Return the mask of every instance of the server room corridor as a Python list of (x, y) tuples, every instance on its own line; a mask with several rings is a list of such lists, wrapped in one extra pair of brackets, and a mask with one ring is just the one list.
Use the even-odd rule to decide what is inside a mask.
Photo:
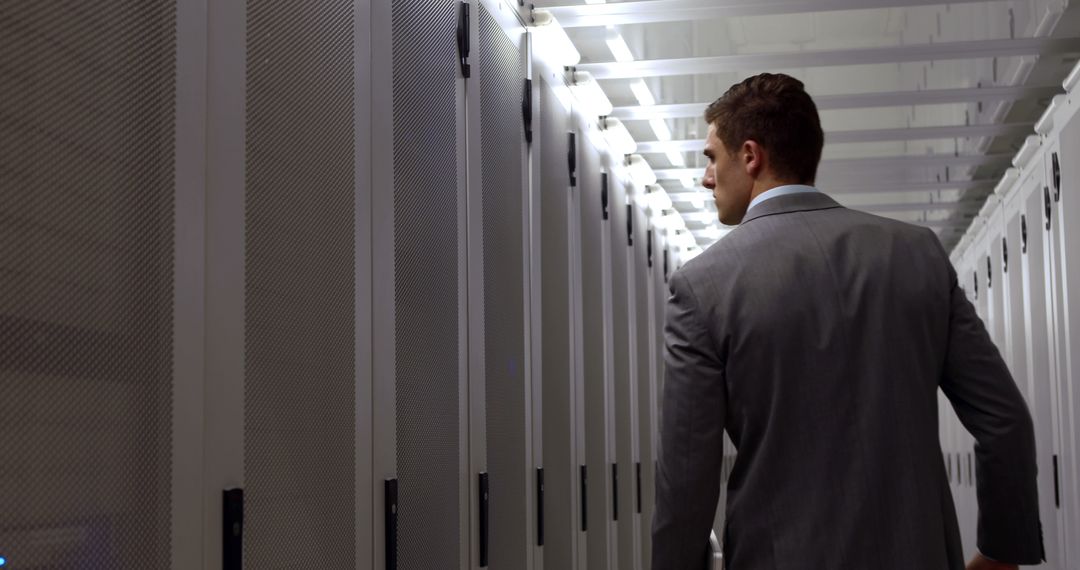
[[(1010, 371), (1032, 417), (1044, 569), (1080, 570), (1080, 4), (1064, 0), (97, 0), (0, 0), (0, 570), (473, 570), (650, 570), (657, 497), (669, 298), (686, 265), (742, 229), (722, 224), (707, 171), (708, 106), (739, 82), (766, 71), (801, 80), (820, 113), (825, 147), (815, 186), (841, 205), (932, 231)], [(955, 515), (964, 561), (980, 556), (980, 496), (989, 483), (974, 439), (940, 390), (937, 413), (946, 519)], [(727, 493), (739, 491), (746, 477), (800, 477), (804, 464), (748, 474), (748, 459), (726, 438), (712, 536), (697, 541), (709, 570), (724, 568)], [(858, 569), (787, 559), (774, 567), (798, 570)]]

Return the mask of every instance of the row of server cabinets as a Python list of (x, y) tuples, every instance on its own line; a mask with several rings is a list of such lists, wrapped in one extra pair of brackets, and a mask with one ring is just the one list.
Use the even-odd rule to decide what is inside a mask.
[[(953, 253), (959, 283), (975, 307), (1027, 400), (1036, 429), (1040, 510), (1048, 568), (1064, 569), (1080, 567), (1080, 438), (1080, 188), (1080, 90), (1075, 88), (1080, 76), (1080, 66), (1064, 82), (1066, 93), (1055, 97), (1005, 175)], [(970, 553), (974, 553), (977, 510), (973, 442), (942, 395), (942, 446), (961, 524), (964, 543)]]
[(59, 1), (14, 3), (0, 13), (0, 263), (0, 555), (12, 569), (293, 568), (629, 570), (648, 567), (665, 285), (675, 260), (641, 208), (632, 205), (621, 158), (602, 152), (595, 121), (574, 108), (562, 71), (531, 62), (528, 9), (514, 0), (331, 0), (319, 1), (102, 0), (93, 6)]

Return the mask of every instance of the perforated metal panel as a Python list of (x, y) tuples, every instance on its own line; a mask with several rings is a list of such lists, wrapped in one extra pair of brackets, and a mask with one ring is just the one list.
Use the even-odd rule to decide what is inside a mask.
[(524, 133), (519, 114), (526, 70), (522, 55), (482, 4), (479, 9), (479, 70), (481, 121), (484, 289), (484, 352), (485, 362), (487, 461), (491, 489), (490, 565), (494, 568), (525, 568), (529, 553), (526, 526), (529, 473), (530, 462), (527, 457), (524, 333), (524, 192), (523, 181)]
[(580, 527), (580, 513), (571, 500), (579, 484), (579, 473), (575, 450), (573, 426), (574, 404), (574, 372), (570, 353), (572, 333), (570, 287), (569, 226), (569, 181), (566, 168), (568, 117), (548, 84), (540, 80), (537, 104), (540, 111), (538, 122), (541, 184), (540, 195), (541, 304), (543, 311), (541, 318), (542, 397), (543, 401), (543, 453), (546, 489), (544, 503), (545, 527), (544, 570), (565, 570), (575, 568), (574, 538)]
[(455, 37), (457, 1), (450, 0), (430, 1), (394, 0), (392, 8), (393, 31), (394, 179), (396, 418), (399, 491), (399, 569), (445, 569), (459, 561), (459, 457), (458, 248), (457, 241), (458, 165), (454, 151), (457, 147), (458, 114), (455, 87), (458, 71)]
[(167, 0), (103, 0), (95, 3), (44, 1), (0, 3), (0, 462), (0, 553), (12, 568), (97, 570), (167, 568), (170, 560), (171, 522), (174, 140), (175, 4)]
[[(583, 327), (581, 347), (584, 362), (585, 438), (588, 473), (588, 569), (617, 569), (613, 559), (612, 545), (615, 537), (612, 518), (613, 505), (611, 466), (614, 456), (609, 445), (613, 411), (606, 374), (610, 361), (611, 339), (604, 336), (612, 331), (605, 331), (605, 289), (611, 285), (605, 282), (603, 265), (611, 262), (602, 249), (609, 246), (602, 234), (611, 231), (619, 207), (608, 205), (612, 216), (605, 222), (602, 217), (600, 156), (594, 148), (579, 141), (581, 197), (580, 219), (581, 229), (581, 267), (582, 291), (581, 304)], [(621, 243), (625, 244), (625, 224)]]
[(650, 289), (650, 269), (648, 265), (648, 240), (652, 237), (647, 230), (648, 219), (642, 209), (634, 208), (635, 245), (633, 264), (635, 291), (632, 307), (636, 318), (636, 337), (634, 341), (634, 364), (637, 368), (638, 398), (638, 426), (640, 453), (639, 459), (641, 472), (640, 477), (641, 518), (640, 525), (640, 558), (642, 567), (649, 567), (651, 563), (651, 524), (655, 494), (655, 479), (653, 437), (655, 422), (654, 406), (655, 398), (654, 376), (650, 356), (653, 340)]
[(248, 0), (245, 319), (245, 463), (246, 507), (245, 562), (248, 568), (283, 568), (342, 569), (355, 567), (354, 540), (354, 228), (352, 0), (300, 4), (276, 0)]
[(632, 321), (630, 314), (632, 310), (628, 281), (630, 277), (629, 267), (635, 248), (629, 245), (625, 190), (620, 182), (612, 181), (609, 191), (611, 205), (610, 240), (612, 285), (609, 292), (613, 307), (611, 325), (613, 341), (613, 363), (612, 374), (614, 393), (614, 409), (616, 452), (618, 471), (618, 487), (614, 490), (617, 495), (619, 514), (617, 529), (619, 570), (632, 570), (638, 567), (635, 562), (638, 547), (635, 521), (636, 505), (634, 460), (636, 455), (634, 432), (636, 411), (633, 406), (631, 378), (630, 326)]

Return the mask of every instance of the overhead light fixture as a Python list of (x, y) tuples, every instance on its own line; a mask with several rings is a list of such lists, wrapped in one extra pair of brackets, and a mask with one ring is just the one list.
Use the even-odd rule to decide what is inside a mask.
[(638, 201), (639, 205), (653, 212), (660, 212), (671, 209), (673, 207), (671, 198), (661, 185), (648, 185)]
[(604, 131), (604, 135), (612, 152), (617, 155), (622, 155), (633, 154), (637, 148), (637, 144), (621, 120), (616, 118), (608, 117), (603, 121)]
[(640, 106), (653, 106), (656, 104), (656, 100), (648, 86), (643, 79), (637, 79), (630, 83), (630, 87)]
[(595, 116), (606, 116), (611, 114), (613, 110), (613, 105), (595, 79), (589, 72), (574, 72), (572, 89), (580, 102), (587, 107), (590, 113)]
[(678, 150), (671, 149), (665, 153), (672, 166), (676, 168), (681, 168), (686, 166), (684, 155)]
[(605, 40), (616, 61), (622, 63), (627, 63), (635, 61), (633, 54), (625, 40), (615, 27), (609, 25), (606, 29), (606, 35)]
[(570, 66), (577, 65), (582, 57), (563, 28), (548, 10), (537, 9), (532, 11), (534, 36), (537, 47), (537, 53), (560, 66)]
[(657, 178), (653, 170), (646, 160), (640, 154), (634, 154), (627, 157), (626, 164), (632, 180), (639, 185), (646, 186), (656, 184)]
[(661, 118), (653, 118), (648, 121), (658, 140), (666, 142), (672, 140), (672, 134), (665, 120)]
[(661, 230), (668, 235), (674, 235), (680, 229), (685, 228), (685, 221), (679, 213), (673, 210), (653, 210), (659, 214), (652, 216), (653, 225), (659, 230)]

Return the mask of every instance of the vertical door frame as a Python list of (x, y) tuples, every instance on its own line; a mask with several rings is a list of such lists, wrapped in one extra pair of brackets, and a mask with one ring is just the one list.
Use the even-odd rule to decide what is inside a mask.
[(372, 0), (354, 0), (353, 52), (354, 60), (354, 162), (355, 198), (354, 202), (355, 368), (355, 464), (355, 491), (354, 508), (356, 524), (354, 537), (356, 570), (375, 567), (376, 530), (381, 524), (381, 510), (375, 509), (375, 483), (381, 479), (375, 476), (373, 343), (375, 338), (373, 323), (373, 195), (373, 161), (372, 100), (374, 83), (372, 79)]
[(246, 2), (207, 2), (206, 196), (205, 363), (204, 504), (204, 569), (220, 568), (222, 561), (221, 514), (223, 489), (244, 486), (244, 364), (245, 262), (246, 68)]
[(373, 527), (372, 569), (379, 570), (386, 568), (387, 553), (386, 549), (387, 529), (383, 518), (386, 512), (385, 481), (397, 478), (396, 385), (396, 365), (395, 344), (396, 330), (395, 239), (393, 117), (393, 43), (392, 2), (370, 2), (370, 65), (371, 185), (371, 329), (373, 333), (371, 342), (372, 470), (371, 486)]
[(206, 227), (207, 61), (207, 0), (176, 2), (176, 62), (174, 276), (173, 321), (172, 510), (171, 567), (175, 569), (203, 567), (204, 510), (207, 506), (203, 500), (204, 392)]

